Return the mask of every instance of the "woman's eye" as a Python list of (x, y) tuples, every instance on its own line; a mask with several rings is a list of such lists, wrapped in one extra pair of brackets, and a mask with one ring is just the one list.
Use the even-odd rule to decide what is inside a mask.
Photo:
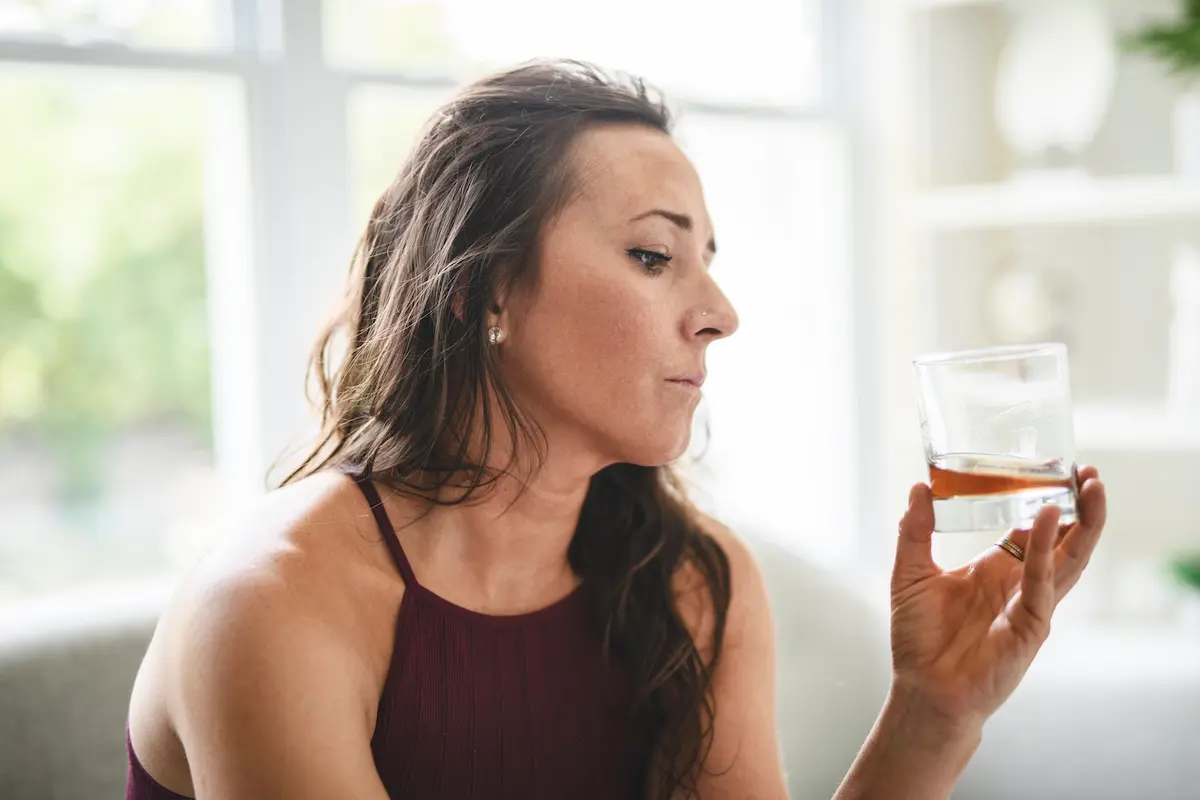
[(630, 256), (641, 265), (646, 272), (652, 275), (656, 275), (661, 273), (665, 265), (671, 261), (672, 257), (664, 253), (638, 248), (632, 248), (627, 251)]

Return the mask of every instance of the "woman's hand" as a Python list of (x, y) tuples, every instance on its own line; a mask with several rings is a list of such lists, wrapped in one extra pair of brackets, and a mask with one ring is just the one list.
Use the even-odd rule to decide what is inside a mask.
[(1026, 549), (1025, 562), (994, 546), (965, 566), (946, 572), (933, 561), (931, 543), (934, 525), (934, 513), (930, 488), (920, 483), (911, 490), (909, 508), (901, 522), (891, 590), (891, 630), (895, 692), (904, 695), (938, 717), (956, 725), (979, 726), (1012, 694), (1050, 631), (1051, 618), (1058, 603), (1078, 581), (1099, 539), (1106, 520), (1106, 493), (1094, 467), (1079, 470), (1079, 523), (1060, 530), (1057, 507), (1043, 507), (1030, 531), (1014, 531), (1009, 537)]

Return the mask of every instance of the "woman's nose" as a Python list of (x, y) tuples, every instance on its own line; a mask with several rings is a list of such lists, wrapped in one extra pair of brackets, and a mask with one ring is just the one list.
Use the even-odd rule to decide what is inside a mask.
[(705, 301), (698, 302), (689, 313), (687, 321), (687, 331), (690, 336), (712, 340), (722, 339), (732, 335), (737, 330), (739, 322), (736, 311), (724, 294), (718, 289), (708, 295)]

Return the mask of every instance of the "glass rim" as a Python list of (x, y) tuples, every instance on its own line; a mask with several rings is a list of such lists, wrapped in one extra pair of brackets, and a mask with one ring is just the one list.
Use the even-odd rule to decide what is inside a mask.
[(911, 361), (914, 366), (952, 365), (971, 364), (1015, 360), (1037, 356), (1061, 356), (1066, 354), (1066, 345), (1058, 342), (1046, 342), (1030, 344), (997, 346), (964, 350), (931, 353), (918, 356)]

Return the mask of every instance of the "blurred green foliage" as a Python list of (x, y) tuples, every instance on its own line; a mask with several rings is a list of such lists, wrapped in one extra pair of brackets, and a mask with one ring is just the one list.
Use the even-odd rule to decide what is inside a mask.
[(1200, 553), (1192, 553), (1192, 554), (1177, 556), (1171, 563), (1172, 570), (1176, 578), (1193, 589), (1200, 590)]
[(105, 441), (130, 427), (167, 423), (190, 427), (202, 442), (209, 442), (210, 393), (205, 290), (202, 177), (208, 96), (203, 85), (178, 76), (99, 75), (93, 71), (6, 68), (0, 75), (0, 103), (6, 122), (0, 126), (0, 377), (0, 435), (33, 434), (58, 451), (69, 486), (83, 492), (99, 483)]
[[(210, 446), (210, 383), (205, 288), (203, 175), (212, 86), (186, 75), (89, 69), (4, 67), (0, 73), (0, 267), (0, 456), (7, 438), (31, 435), (54, 450), (67, 495), (85, 499), (100, 492), (111, 442), (130, 430), (155, 425), (183, 426)], [(434, 72), (460, 65), (444, 29), (444, 10), (435, 2), (394, 3), (377, 0), (326, 2), (326, 43), (334, 60)], [(349, 113), (356, 220), (364, 220), (374, 200), (394, 174), (420, 126), (446, 92), (363, 86), (351, 94)], [(158, 36), (155, 20), (209, 19), (212, 4), (195, 0), (174, 0), (164, 4), (139, 3), (120, 19), (138, 23), (122, 37), (178, 45), (178, 36)], [(47, 30), (106, 28), (105, 4), (68, 9), (25, 0)]]
[(1148, 53), (1166, 64), (1172, 73), (1195, 79), (1200, 77), (1200, 0), (1181, 0), (1181, 17), (1177, 21), (1154, 23), (1146, 26), (1125, 38), (1125, 44), (1129, 49)]
[(129, 45), (185, 49), (207, 48), (219, 43), (230, 0), (3, 0), (3, 18), (17, 35), (60, 36), (70, 41), (119, 41)]

